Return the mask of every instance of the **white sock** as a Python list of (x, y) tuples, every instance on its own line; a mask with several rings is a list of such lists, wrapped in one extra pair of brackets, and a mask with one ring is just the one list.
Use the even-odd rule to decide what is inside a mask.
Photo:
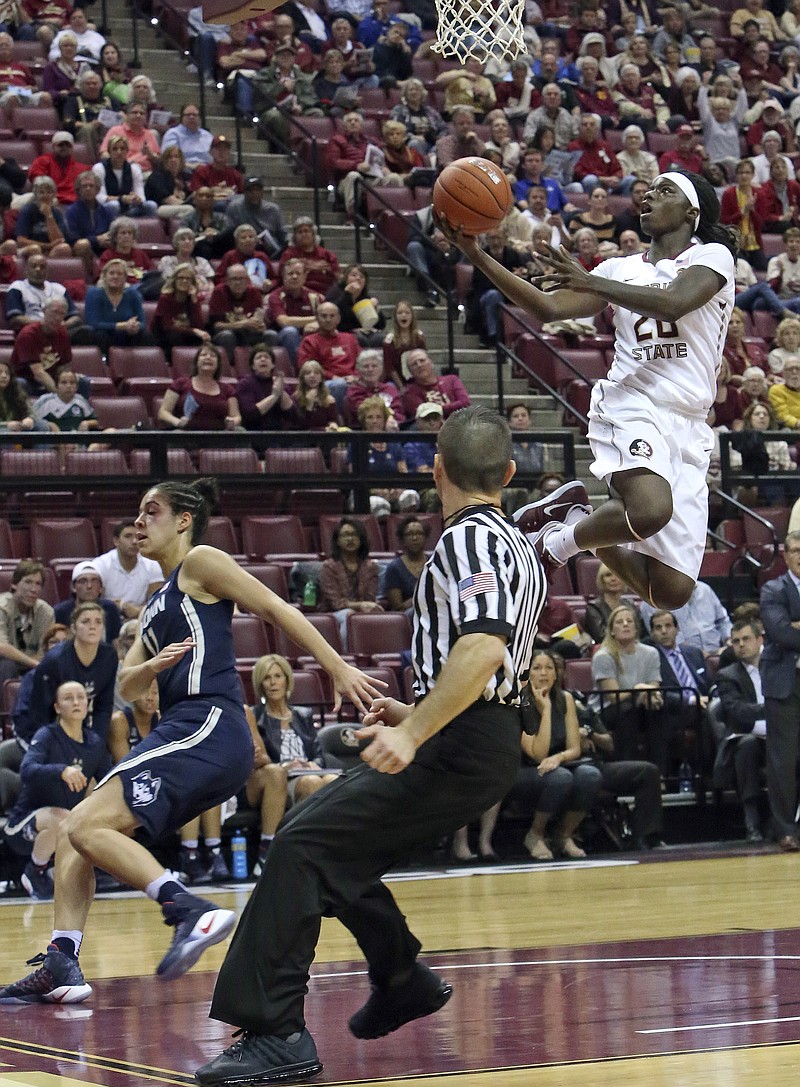
[(268, 841), (272, 841), (274, 838), (274, 834), (266, 834), (262, 833), (260, 839), (261, 842)]
[(565, 525), (548, 533), (544, 542), (546, 549), (555, 561), (563, 564), (570, 558), (578, 554), (583, 550), (575, 541), (575, 525)]
[(206, 847), (213, 853), (219, 852), (219, 850), (221, 843), (221, 838), (206, 838), (205, 841)]
[(34, 865), (39, 868), (46, 868), (49, 862), (51, 854), (43, 858), (38, 858), (34, 846), (31, 856), (31, 860)]
[(182, 848), (186, 849), (190, 851), (197, 851), (198, 847), (198, 839), (192, 840), (183, 840), (181, 843)]
[(188, 890), (177, 877), (175, 873), (166, 870), (162, 875), (150, 883), (145, 890), (146, 895), (154, 901), (158, 901), (159, 892), (164, 884), (169, 883), (175, 883), (179, 885), (183, 891), (189, 893)]
[(78, 956), (81, 946), (83, 937), (83, 933), (79, 930), (53, 930), (51, 938), (51, 943), (58, 938), (68, 938), (74, 943), (75, 949), (75, 956)]

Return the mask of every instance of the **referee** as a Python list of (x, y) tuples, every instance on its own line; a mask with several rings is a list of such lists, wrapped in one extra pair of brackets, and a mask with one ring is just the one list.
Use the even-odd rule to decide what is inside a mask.
[(439, 433), (433, 476), (443, 505), (446, 529), (422, 572), (415, 596), (412, 646), (416, 705), (411, 707), (385, 697), (375, 700), (360, 732), (364, 765), (339, 778), (289, 813), (274, 839), (264, 870), (243, 915), (219, 974), (210, 1016), (244, 1029), (238, 1040), (195, 1074), (202, 1087), (311, 1077), (323, 1069), (304, 1019), (304, 998), (322, 916), (336, 916), (353, 933), (368, 961), (372, 995), (350, 1019), (350, 1031), (359, 1038), (378, 1038), (445, 1005), (452, 988), (416, 959), (421, 947), (380, 877), (419, 845), (456, 830), (499, 801), (514, 783), (520, 762), (521, 688), (531, 663), (536, 626), (546, 593), (546, 583), (531, 543), (502, 515), (501, 492), (515, 473), (508, 423), (494, 411), (471, 406), (450, 416)]

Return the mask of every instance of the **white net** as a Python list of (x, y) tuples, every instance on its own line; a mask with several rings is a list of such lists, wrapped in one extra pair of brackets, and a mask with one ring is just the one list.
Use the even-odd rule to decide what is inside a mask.
[(464, 63), (468, 57), (487, 58), (491, 56), (499, 60), (514, 58), (529, 51), (523, 35), (524, 5), (526, 0), (436, 0), (438, 16), (437, 39), (431, 49), (444, 57), (454, 57)]

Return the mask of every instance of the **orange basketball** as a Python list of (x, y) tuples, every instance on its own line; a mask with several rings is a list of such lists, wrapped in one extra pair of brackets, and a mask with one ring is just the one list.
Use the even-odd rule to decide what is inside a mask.
[(513, 195), (509, 181), (503, 171), (488, 160), (478, 157), (469, 157), (454, 161), (439, 174), (433, 189), (433, 206), (436, 213), (454, 228), (460, 229), (466, 236), (474, 236), (496, 228), (505, 218), (513, 204)]

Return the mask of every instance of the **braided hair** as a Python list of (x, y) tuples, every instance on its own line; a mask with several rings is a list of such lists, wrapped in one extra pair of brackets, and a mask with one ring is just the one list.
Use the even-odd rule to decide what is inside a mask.
[(219, 488), (216, 480), (212, 478), (201, 478), (191, 482), (167, 481), (156, 484), (153, 489), (163, 496), (174, 514), (189, 512), (192, 516), (191, 539), (192, 544), (199, 543), (207, 529), (209, 517), (218, 507), (219, 495)]

